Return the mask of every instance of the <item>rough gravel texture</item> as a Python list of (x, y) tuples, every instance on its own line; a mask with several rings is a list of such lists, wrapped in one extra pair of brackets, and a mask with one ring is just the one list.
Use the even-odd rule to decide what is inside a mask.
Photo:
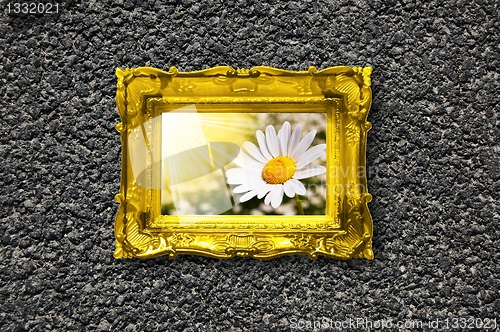
[[(307, 1), (262, 3), (258, 1), (72, 1), (61, 4), (59, 15), (9, 15), (3, 0), (0, 19), (0, 193), (0, 331), (109, 331), (281, 331), (291, 329), (293, 322), (327, 319), (340, 320), (359, 317), (374, 320), (422, 320), (456, 318), (500, 318), (500, 208), (499, 204), (500, 102), (500, 25), (498, 1)], [(114, 260), (113, 222), (118, 207), (113, 198), (119, 190), (121, 141), (114, 125), (120, 121), (115, 103), (115, 68), (146, 66), (168, 69), (172, 65), (185, 72), (220, 65), (249, 68), (260, 64), (302, 71), (313, 65), (322, 68), (336, 65), (373, 66), (373, 103), (369, 118), (373, 125), (368, 141), (369, 189), (375, 199), (369, 204), (374, 222), (374, 260), (337, 261), (325, 258), (286, 257), (265, 261), (238, 258), (225, 261), (195, 256), (146, 260)]]

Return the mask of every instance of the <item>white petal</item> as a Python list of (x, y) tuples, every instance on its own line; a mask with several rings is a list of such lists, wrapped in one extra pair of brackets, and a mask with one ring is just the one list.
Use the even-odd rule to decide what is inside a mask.
[(259, 188), (258, 199), (260, 199), (266, 195), (270, 190), (271, 192), (272, 186), (266, 183), (265, 185)]
[(227, 184), (234, 185), (242, 185), (247, 183), (246, 179), (236, 178), (228, 178), (226, 182)]
[(251, 190), (246, 184), (245, 184), (237, 186), (233, 189), (233, 193), (243, 193), (247, 192)]
[(267, 183), (260, 177), (250, 177), (247, 186), (248, 186), (250, 190), (257, 189), (258, 189), (267, 185)]
[(288, 143), (290, 136), (290, 125), (288, 121), (285, 121), (282, 127), (279, 131), (278, 133), (278, 137), (280, 144), (280, 149), (281, 155), (286, 156), (288, 151)]
[(292, 158), (296, 161), (298, 161), (302, 155), (309, 147), (314, 139), (316, 132), (315, 130), (314, 130), (310, 132), (305, 136), (304, 136), (298, 145), (297, 149), (293, 156), (289, 156)]
[(278, 139), (276, 135), (276, 131), (272, 125), (269, 125), (266, 129), (266, 139), (267, 147), (273, 157), (278, 157), (280, 152), (279, 143)]
[(293, 183), (295, 187), (295, 192), (300, 195), (305, 195), (306, 193), (306, 189), (304, 185), (299, 181), (295, 179), (291, 179), (288, 181), (293, 182)]
[(254, 158), (250, 155), (246, 153), (243, 151), (241, 151), (239, 156), (241, 156), (243, 160), (244, 163), (247, 163), (251, 165), (251, 164), (256, 163), (262, 164), (262, 162), (260, 162)]
[(267, 147), (266, 140), (264, 133), (260, 130), (257, 130), (256, 133), (257, 138), (259, 146), (260, 149), (264, 157), (268, 160), (272, 159), (273, 158), (269, 151)]
[(289, 140), (288, 147), (288, 151), (287, 156), (292, 157), (295, 153), (298, 147), (299, 142), (301, 134), (301, 125), (298, 125), (293, 131)]
[(270, 191), (265, 198), (264, 201), (265, 204), (268, 205), (270, 204), (273, 193), (274, 188), (270, 188)]
[(296, 167), (299, 169), (307, 165), (324, 154), (326, 149), (326, 144), (320, 144), (318, 145), (313, 147), (307, 151), (301, 156), (298, 159)]
[(302, 179), (307, 178), (318, 175), (323, 174), (326, 172), (326, 168), (323, 166), (315, 165), (311, 165), (300, 169), (294, 174), (293, 178), (298, 179)]
[(288, 181), (284, 183), (284, 191), (285, 193), (288, 197), (293, 198), (295, 195), (295, 187), (294, 182), (290, 181)]
[(273, 193), (273, 195), (271, 199), (271, 206), (274, 208), (278, 208), (281, 203), (283, 199), (283, 185), (278, 185), (275, 189)]
[(230, 184), (243, 184), (248, 182), (248, 177), (247, 173), (244, 169), (240, 168), (231, 168), (233, 169), (229, 169), (226, 173), (227, 179), (227, 183)]
[(241, 151), (237, 158), (236, 158), (232, 161), (237, 165), (247, 170), (248, 171), (261, 172), (265, 164), (259, 161), (258, 161), (247, 154), (245, 152)]
[(239, 156), (234, 159), (233, 160), (232, 162), (236, 164), (236, 165), (240, 167), (244, 167), (245, 165), (245, 163), (242, 157), (240, 156)]
[(262, 162), (263, 163), (267, 163), (268, 159), (265, 158), (261, 152), (261, 151), (256, 145), (248, 141), (243, 143), (243, 146), (250, 155), (258, 161)]
[(234, 193), (241, 193), (263, 187), (267, 185), (267, 183), (260, 178), (256, 177), (248, 177), (247, 181), (236, 187), (233, 190)]
[(260, 175), (253, 174), (251, 173), (247, 173), (246, 176), (236, 176), (228, 177), (227, 182), (229, 184), (235, 185), (238, 184), (244, 185), (249, 188), (247, 190), (251, 190), (266, 184), (266, 183), (262, 178)]
[(232, 168), (226, 171), (226, 176), (229, 177), (242, 177), (246, 176), (246, 170), (242, 168)]
[(240, 198), (240, 202), (243, 203), (251, 199), (257, 195), (258, 194), (258, 190), (256, 189), (251, 191), (250, 191), (242, 196)]

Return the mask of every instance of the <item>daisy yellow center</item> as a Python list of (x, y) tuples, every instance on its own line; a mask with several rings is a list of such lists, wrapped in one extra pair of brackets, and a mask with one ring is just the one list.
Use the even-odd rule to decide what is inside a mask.
[(282, 184), (292, 178), (295, 173), (296, 169), (295, 162), (290, 158), (285, 156), (281, 156), (272, 159), (267, 162), (262, 171), (262, 177), (267, 183), (272, 184)]

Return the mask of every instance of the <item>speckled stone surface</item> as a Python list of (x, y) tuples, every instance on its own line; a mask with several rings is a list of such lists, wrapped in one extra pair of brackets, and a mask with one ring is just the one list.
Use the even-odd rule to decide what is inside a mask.
[[(499, 183), (500, 26), (498, 1), (311, 1), (261, 3), (257, 1), (70, 1), (60, 5), (59, 15), (7, 15), (7, 1), (2, 2), (0, 21), (0, 191), (0, 331), (111, 331), (293, 331), (293, 321), (307, 329), (307, 322), (362, 318), (391, 321), (500, 317), (500, 229)], [(173, 65), (185, 72), (218, 65), (249, 68), (260, 64), (302, 71), (315, 64), (319, 69), (335, 65), (372, 66), (373, 103), (369, 118), (373, 125), (368, 138), (369, 190), (374, 197), (370, 207), (374, 223), (374, 260), (339, 261), (323, 258), (314, 261), (300, 256), (261, 261), (239, 258), (225, 261), (193, 256), (146, 260), (115, 260), (113, 227), (120, 174), (120, 138), (114, 127), (120, 121), (115, 104), (115, 67), (151, 66), (166, 69)]]

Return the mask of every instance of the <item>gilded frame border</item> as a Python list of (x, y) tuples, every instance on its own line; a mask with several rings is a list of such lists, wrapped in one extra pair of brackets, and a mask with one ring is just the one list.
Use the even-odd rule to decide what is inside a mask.
[[(340, 259), (359, 258), (372, 259), (372, 221), (367, 204), (372, 199), (367, 189), (366, 171), (366, 137), (371, 125), (366, 119), (371, 103), (370, 73), (372, 67), (333, 67), (318, 71), (314, 66), (305, 71), (290, 71), (264, 66), (236, 70), (230, 67), (221, 66), (194, 72), (179, 72), (174, 66), (168, 71), (147, 67), (132, 69), (117, 69), (117, 105), (121, 120), (116, 126), (122, 140), (122, 168), (120, 192), (114, 198), (120, 204), (115, 221), (116, 248), (114, 258), (146, 258), (164, 255), (174, 258), (178, 254), (196, 254), (219, 258), (230, 258), (236, 256), (250, 256), (256, 258), (270, 258), (290, 254), (308, 254), (313, 260), (322, 255)], [(206, 222), (201, 222), (189, 227), (176, 227), (174, 218), (162, 216), (159, 210), (158, 191), (139, 187), (132, 176), (128, 138), (140, 126), (144, 126), (155, 114), (158, 105), (186, 105), (191, 104), (226, 105), (226, 112), (239, 112), (231, 109), (230, 105), (259, 103), (274, 105), (299, 105), (296, 109), (300, 112), (300, 105), (317, 105), (327, 113), (327, 181), (328, 187), (326, 212), (324, 216), (213, 216)], [(155, 139), (156, 132), (154, 128), (143, 128), (150, 141)], [(196, 89), (200, 84), (211, 88), (209, 96)], [(154, 179), (154, 172), (149, 172), (150, 179)]]

